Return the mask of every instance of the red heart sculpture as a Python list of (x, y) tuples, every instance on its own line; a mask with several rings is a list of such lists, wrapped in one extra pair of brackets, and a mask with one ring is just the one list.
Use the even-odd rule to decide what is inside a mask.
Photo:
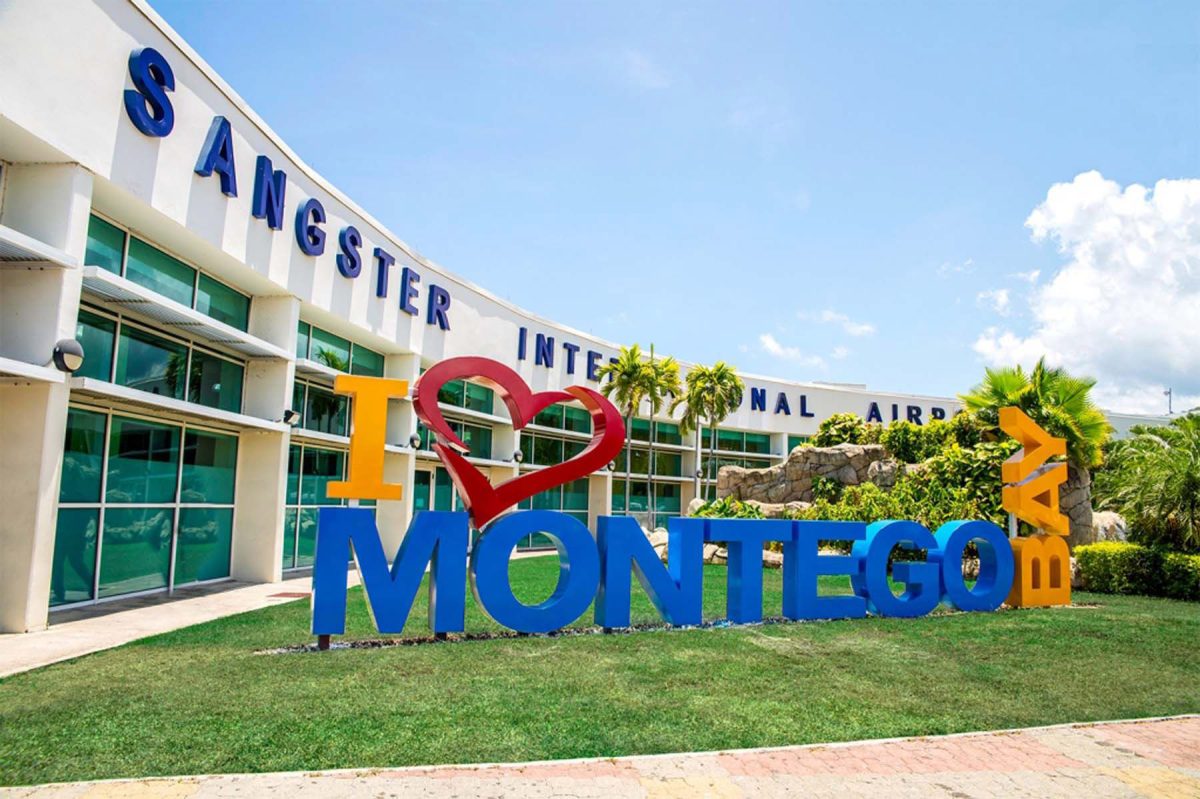
[[(539, 493), (595, 472), (614, 459), (621, 450), (625, 438), (623, 420), (618, 409), (602, 395), (586, 387), (572, 385), (561, 391), (532, 392), (518, 373), (501, 363), (484, 357), (457, 357), (440, 362), (425, 372), (413, 387), (412, 398), (417, 415), (439, 440), (432, 448), (448, 471), (476, 527), (480, 528), (506, 510)], [(449, 427), (438, 404), (438, 392), (448, 380), (472, 378), (486, 383), (496, 391), (508, 409), (515, 429), (521, 429), (543, 409), (555, 403), (577, 400), (590, 412), (593, 425), (592, 439), (581, 453), (564, 462), (513, 478), (495, 486), (460, 453), (469, 453), (468, 449)]]

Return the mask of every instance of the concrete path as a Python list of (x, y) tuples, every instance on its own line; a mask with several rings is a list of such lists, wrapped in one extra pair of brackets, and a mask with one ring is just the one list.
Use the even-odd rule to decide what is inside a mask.
[(518, 764), (195, 777), (71, 784), (1, 790), (0, 796), (28, 799), (100, 799), (165, 797), (198, 799), (273, 796), (289, 799), (356, 797), (522, 797), (631, 797), (695, 799), (702, 797), (912, 797), (922, 799), (938, 797), (1085, 797), (1091, 799), (1114, 797), (1200, 797), (1200, 715), (1167, 719), (1049, 727), (1003, 732), (755, 750)]
[[(50, 626), (42, 631), (19, 634), (0, 634), (0, 677), (6, 676), (118, 646), (145, 637), (220, 618), (306, 597), (311, 592), (311, 575), (305, 573), (278, 583), (252, 584), (230, 581), (178, 589), (173, 595), (157, 594), (103, 603), (82, 608), (52, 612)], [(350, 586), (358, 583), (358, 570), (351, 570), (347, 576)]]

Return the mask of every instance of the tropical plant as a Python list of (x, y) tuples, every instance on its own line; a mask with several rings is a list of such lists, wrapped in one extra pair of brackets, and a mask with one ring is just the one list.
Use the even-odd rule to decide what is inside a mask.
[(699, 517), (712, 518), (765, 519), (763, 511), (757, 506), (727, 496), (721, 499), (705, 503), (696, 511), (695, 516)]
[(1051, 435), (1067, 439), (1067, 459), (1077, 467), (1088, 469), (1098, 466), (1102, 461), (1102, 448), (1111, 435), (1112, 429), (1104, 415), (1089, 396), (1096, 380), (1071, 375), (1061, 368), (1047, 367), (1043, 357), (1027, 375), (1021, 366), (987, 369), (984, 381), (960, 397), (969, 412), (974, 414), (993, 440), (999, 437), (999, 409), (1009, 406), (1017, 406)]
[(624, 453), (625, 461), (624, 508), (625, 516), (630, 514), (630, 489), (632, 469), (631, 427), (633, 418), (648, 395), (653, 377), (639, 345), (635, 344), (629, 347), (621, 347), (617, 359), (601, 367), (596, 375), (602, 383), (601, 390), (604, 395), (614, 402), (625, 421), (625, 443)]
[(868, 436), (867, 423), (858, 415), (851, 413), (838, 413), (830, 416), (821, 422), (816, 433), (811, 440), (813, 445), (819, 447), (829, 447), (844, 443), (858, 444), (865, 443)]
[[(697, 365), (691, 368), (686, 377), (686, 389), (682, 396), (677, 396), (671, 407), (672, 414), (680, 406), (684, 408), (680, 423), (682, 433), (696, 432), (696, 454), (697, 464), (701, 461), (701, 443), (703, 426), (707, 422), (710, 433), (708, 468), (708, 477), (711, 482), (716, 450), (717, 428), (741, 403), (746, 388), (734, 368), (721, 360), (710, 366)], [(696, 496), (700, 496), (700, 478), (698, 470), (694, 483)]]
[(883, 430), (880, 442), (891, 456), (902, 463), (916, 463), (922, 461), (926, 455), (923, 428), (909, 421), (894, 421)]
[(1191, 413), (1161, 427), (1139, 426), (1133, 427), (1129, 438), (1113, 442), (1106, 467), (1096, 474), (1094, 489), (1100, 507), (1117, 511), (1128, 520), (1134, 538), (1149, 544), (1157, 544), (1185, 551), (1200, 551), (1200, 413)]
[(678, 361), (671, 357), (655, 360), (653, 343), (650, 350), (645, 396), (649, 409), (650, 426), (648, 448), (648, 464), (647, 497), (649, 508), (649, 529), (656, 530), (656, 505), (653, 481), (655, 466), (654, 446), (655, 442), (655, 417), (661, 410), (668, 397), (673, 401), (681, 394), (681, 387)]

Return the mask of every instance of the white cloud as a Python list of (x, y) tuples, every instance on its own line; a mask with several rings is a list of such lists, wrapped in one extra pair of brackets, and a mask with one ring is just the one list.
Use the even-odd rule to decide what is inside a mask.
[(1174, 389), (1177, 409), (1200, 404), (1200, 179), (1163, 179), (1151, 189), (1135, 184), (1124, 188), (1094, 171), (1078, 175), (1071, 183), (1055, 184), (1026, 221), (1035, 241), (1054, 240), (1066, 263), (1046, 282), (1037, 286), (1031, 295), (1032, 329), (1025, 335), (993, 327), (982, 332), (973, 348), (990, 364), (1031, 364), (1041, 355), (1078, 373), (1093, 376), (1099, 381), (1095, 395), (1107, 408), (1132, 412), (1164, 412), (1166, 404), (1162, 392), (1168, 385)]
[(850, 354), (850, 350), (844, 346), (835, 346), (830, 355), (831, 358), (839, 360), (846, 358)]
[(1037, 269), (1034, 269), (1029, 271), (1012, 273), (1009, 276), (1026, 283), (1033, 285), (1037, 284), (1041, 274), (1041, 270)]
[(643, 89), (659, 90), (669, 88), (672, 82), (667, 72), (647, 55), (635, 50), (628, 50), (620, 55), (620, 66), (626, 79), (634, 86)]
[(876, 330), (875, 326), (869, 323), (854, 321), (846, 315), (829, 309), (816, 313), (801, 311), (796, 314), (798, 318), (805, 321), (813, 321), (822, 323), (839, 325), (845, 333), (857, 337), (873, 334)]
[(968, 258), (959, 263), (954, 263), (947, 261), (939, 265), (937, 271), (940, 276), (947, 276), (953, 274), (963, 274), (972, 272), (974, 268), (973, 258)]
[(1010, 308), (1010, 294), (1008, 289), (1000, 288), (1002, 289), (990, 289), (978, 293), (976, 297), (977, 304), (989, 307), (1001, 316), (1007, 316)]
[(804, 366), (825, 367), (825, 360), (819, 356), (807, 354), (795, 346), (783, 346), (770, 332), (759, 335), (759, 341), (763, 350), (773, 356), (785, 360), (796, 362)]

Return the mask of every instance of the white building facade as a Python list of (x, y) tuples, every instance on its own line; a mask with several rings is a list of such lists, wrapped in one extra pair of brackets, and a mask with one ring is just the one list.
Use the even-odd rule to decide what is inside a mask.
[[(331, 392), (340, 371), (416, 381), (423, 368), (447, 357), (478, 354), (509, 364), (536, 390), (596, 384), (596, 370), (617, 354), (618, 345), (534, 316), (422, 258), (297, 158), (251, 109), (142, 0), (0, 0), (0, 608), (0, 633), (44, 628), (52, 610), (215, 580), (273, 581), (312, 562), (317, 507), (330, 504), (324, 485), (344, 478), (350, 419), (348, 400)], [(954, 399), (881, 393), (744, 375), (747, 396), (701, 455), (670, 417), (635, 420), (629, 500), (635, 511), (677, 516), (693, 497), (695, 476), (708, 460), (752, 466), (775, 464), (832, 413), (851, 412), (880, 420), (949, 418), (960, 406)], [(447, 385), (439, 399), (481, 469), (497, 481), (573, 456), (589, 438), (590, 420), (581, 407), (555, 406), (518, 431), (488, 388), (468, 382)], [(405, 486), (403, 500), (376, 504), (383, 543), (394, 551), (415, 509), (460, 506), (407, 400), (392, 403), (384, 476)], [(588, 520), (624, 508), (624, 462), (529, 502)], [(86, 353), (74, 375), (56, 368), (51, 355), (62, 340), (78, 340)], [(1120, 430), (1143, 419), (1113, 416)], [(653, 470), (646, 441), (654, 434)]]

